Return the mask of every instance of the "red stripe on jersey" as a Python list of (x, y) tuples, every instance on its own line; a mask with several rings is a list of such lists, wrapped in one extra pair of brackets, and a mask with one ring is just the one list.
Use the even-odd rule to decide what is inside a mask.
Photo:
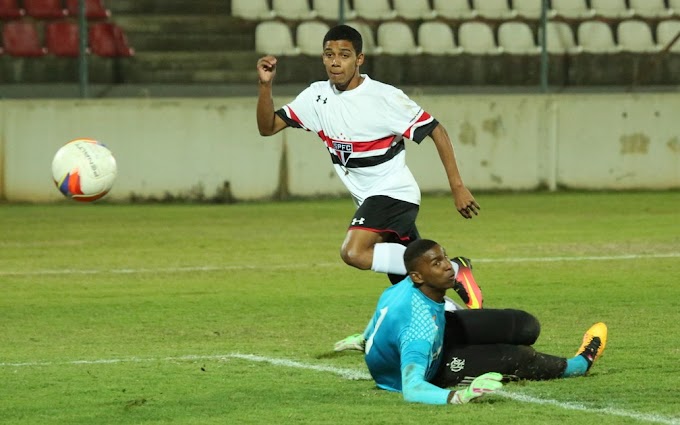
[(428, 113), (426, 111), (422, 111), (422, 114), (418, 118), (415, 123), (408, 128), (404, 133), (404, 137), (409, 138), (407, 139), (413, 140), (413, 134), (417, 128), (428, 123), (432, 121), (433, 117)]
[(323, 130), (318, 132), (319, 137), (322, 139), (328, 148), (335, 149), (333, 142), (334, 142), (352, 145), (350, 152), (368, 152), (378, 150), (387, 149), (391, 147), (392, 143), (396, 137), (394, 134), (383, 138), (372, 141), (358, 141), (336, 140), (326, 136)]
[(287, 105), (283, 108), (288, 112), (289, 118), (290, 118), (298, 123), (302, 128), (306, 129), (302, 122), (292, 109), (288, 106)]

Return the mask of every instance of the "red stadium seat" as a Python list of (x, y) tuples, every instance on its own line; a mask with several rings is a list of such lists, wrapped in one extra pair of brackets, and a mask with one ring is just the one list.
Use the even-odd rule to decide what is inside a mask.
[(3, 45), (6, 53), (12, 56), (25, 57), (34, 57), (43, 56), (47, 53), (47, 49), (43, 47), (36, 27), (32, 22), (24, 21), (10, 21), (3, 26), (2, 33)]
[(134, 55), (134, 50), (128, 44), (127, 39), (122, 29), (113, 23), (105, 22), (90, 24), (89, 31), (89, 42), (92, 54), (103, 57), (129, 57)]
[[(110, 10), (105, 8), (102, 0), (85, 0), (85, 4), (86, 18), (95, 20), (98, 19), (108, 19), (111, 15)], [(79, 0), (67, 0), (66, 2), (68, 11), (71, 16), (79, 16)]]
[(63, 8), (61, 0), (24, 0), (24, 5), (27, 15), (37, 19), (57, 19), (62, 18), (68, 15), (67, 9)]
[(25, 15), (25, 10), (19, 7), (17, 0), (0, 0), (0, 20), (10, 20), (20, 18)]
[(64, 21), (47, 23), (45, 30), (47, 52), (56, 56), (69, 57), (78, 57), (80, 53), (79, 36), (79, 28), (76, 23)]

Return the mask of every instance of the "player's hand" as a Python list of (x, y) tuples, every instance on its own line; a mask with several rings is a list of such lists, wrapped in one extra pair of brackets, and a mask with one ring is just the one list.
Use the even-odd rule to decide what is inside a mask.
[(467, 188), (463, 186), (454, 193), (456, 208), (463, 218), (469, 219), (473, 217), (473, 214), (478, 215), (481, 208), (474, 198), (471, 193)]
[(277, 58), (273, 56), (269, 55), (258, 59), (257, 64), (257, 69), (259, 81), (262, 84), (268, 84), (272, 82), (276, 73)]
[(463, 390), (456, 390), (451, 400), (451, 404), (465, 404), (485, 394), (492, 393), (502, 388), (502, 374), (495, 372), (489, 372), (475, 378), (469, 386)]

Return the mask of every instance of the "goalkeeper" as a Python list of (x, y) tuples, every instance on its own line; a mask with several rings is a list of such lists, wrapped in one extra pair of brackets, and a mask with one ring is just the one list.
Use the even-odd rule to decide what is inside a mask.
[[(444, 295), (455, 283), (453, 266), (442, 247), (432, 240), (421, 239), (410, 243), (404, 254), (404, 261), (409, 275), (401, 282), (385, 290), (378, 302), (376, 311), (365, 332), (365, 360), (369, 370), (378, 387), (386, 390), (402, 392), (406, 401), (434, 404), (462, 404), (502, 388), (502, 380), (519, 379), (538, 380), (585, 375), (595, 361), (602, 353), (606, 345), (607, 329), (604, 323), (597, 323), (588, 330), (576, 355), (569, 359), (536, 352), (531, 346), (536, 340), (540, 332), (538, 321), (531, 315), (519, 310), (482, 309), (445, 312)], [(444, 388), (463, 384), (468, 386), (454, 392)]]

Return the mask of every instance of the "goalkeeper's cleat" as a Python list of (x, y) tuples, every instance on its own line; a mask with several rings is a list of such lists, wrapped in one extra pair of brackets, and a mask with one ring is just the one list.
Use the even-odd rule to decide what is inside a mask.
[(458, 272), (456, 276), (456, 281), (453, 289), (460, 297), (469, 309), (482, 309), (483, 299), (481, 289), (477, 284), (472, 274), (472, 266), (471, 262), (468, 258), (459, 256), (450, 260), (458, 265)]
[(354, 350), (364, 352), (366, 342), (363, 334), (353, 334), (335, 343), (334, 347), (334, 351), (338, 352), (350, 350)]
[(588, 371), (593, 363), (602, 355), (607, 343), (607, 327), (603, 322), (598, 322), (589, 328), (584, 335), (583, 341), (576, 354), (576, 355), (580, 355), (585, 358), (588, 363)]
[(465, 404), (485, 394), (492, 393), (502, 388), (503, 384), (501, 382), (503, 375), (495, 372), (488, 372), (474, 379), (467, 388), (455, 391), (455, 392), (450, 402), (452, 404)]

